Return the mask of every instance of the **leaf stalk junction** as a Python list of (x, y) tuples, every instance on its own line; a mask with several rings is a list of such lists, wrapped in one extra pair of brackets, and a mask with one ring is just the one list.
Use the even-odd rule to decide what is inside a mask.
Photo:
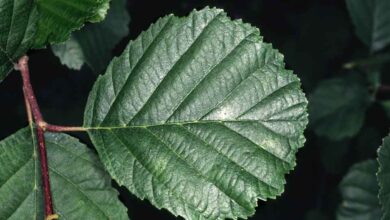
[(47, 150), (46, 152), (45, 135), (44, 137), (45, 132), (65, 132), (82, 131), (86, 131), (86, 128), (80, 127), (70, 127), (50, 124), (45, 121), (40, 110), (31, 82), (30, 77), (30, 72), (28, 64), (28, 56), (24, 56), (19, 59), (18, 64), (15, 64), (15, 69), (20, 71), (22, 77), (23, 85), (23, 91), (25, 102), (27, 114), (30, 126), (35, 124), (36, 130), (36, 135), (38, 144), (40, 160), (40, 166), (43, 192), (44, 202), (45, 216), (45, 220), (52, 220), (60, 218), (58, 215), (54, 213), (53, 207), (52, 196), (50, 186), (50, 178), (48, 169)]

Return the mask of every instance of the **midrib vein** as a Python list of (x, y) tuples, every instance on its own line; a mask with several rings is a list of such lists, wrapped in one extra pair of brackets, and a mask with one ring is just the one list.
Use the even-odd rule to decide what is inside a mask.
[(142, 128), (155, 127), (162, 126), (179, 125), (200, 124), (210, 124), (221, 123), (219, 124), (226, 123), (252, 123), (267, 122), (267, 120), (262, 120), (256, 119), (258, 120), (214, 120), (196, 121), (198, 120), (190, 121), (176, 122), (158, 123), (154, 124), (134, 125), (123, 125), (125, 126), (106, 125), (100, 126), (102, 125), (94, 126), (84, 126), (82, 127), (88, 130), (102, 130), (121, 129)]

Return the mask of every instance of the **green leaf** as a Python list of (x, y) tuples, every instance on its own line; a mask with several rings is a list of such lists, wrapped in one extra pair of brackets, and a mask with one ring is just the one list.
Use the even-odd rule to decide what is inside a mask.
[[(76, 139), (64, 134), (47, 134), (46, 137), (48, 160), (54, 206), (56, 213), (60, 215), (61, 219), (128, 219), (126, 209), (120, 202), (117, 197), (118, 193), (112, 188), (110, 178), (107, 174), (95, 155), (87, 148)], [(33, 134), (29, 128), (26, 128), (21, 130), (0, 142), (0, 199), (1, 203), (0, 210), (0, 219), (44, 219), (43, 212), (43, 202), (40, 182), (41, 178), (37, 150), (34, 146), (35, 139), (32, 138)]]
[(0, 23), (0, 82), (10, 73), (13, 68), (13, 63), (17, 62), (18, 58), (25, 54), (30, 47), (34, 39), (35, 33), (35, 28), (37, 20), (37, 12), (33, 0), (0, 0), (0, 16), (1, 14)]
[(382, 49), (387, 46), (390, 42), (390, 1), (386, 0), (346, 0), (347, 6), (351, 17), (356, 29), (356, 33), (360, 39), (362, 41), (373, 51), (377, 51)]
[(89, 128), (89, 134), (105, 166), (113, 178), (141, 199), (147, 199), (158, 208), (164, 208), (187, 219), (206, 219), (245, 218), (254, 213), (258, 199), (274, 198), (282, 193), (285, 182), (284, 175), (295, 167), (295, 154), (305, 141), (303, 131), (307, 123), (306, 100), (297, 77), (290, 71), (284, 69), (283, 56), (268, 44), (262, 42), (259, 30), (239, 20), (232, 21), (222, 10), (206, 8), (200, 11), (194, 11), (187, 17), (180, 18), (170, 15), (160, 19), (136, 39), (130, 43), (121, 56), (113, 60), (104, 76), (99, 77), (90, 95), (85, 114), (84, 125)]
[(386, 220), (390, 219), (390, 209), (389, 211), (390, 205), (390, 181), (389, 177), (390, 173), (390, 136), (388, 136), (383, 139), (383, 143), (381, 147), (379, 149), (378, 154), (379, 170), (377, 176), (377, 177), (379, 184), (380, 189), (379, 190), (379, 199), (382, 209), (383, 213), (382, 220)]
[(376, 174), (378, 167), (378, 163), (374, 160), (368, 160), (354, 165), (343, 179), (340, 185), (340, 188), (342, 196), (342, 202), (339, 208), (337, 215), (337, 220), (376, 220), (380, 219), (381, 211), (379, 206), (379, 202), (377, 197), (379, 188), (377, 182), (376, 178)]
[(344, 138), (351, 137), (357, 134), (362, 126), (365, 118), (365, 113), (371, 102), (371, 99), (366, 84), (356, 75), (352, 74), (345, 77), (331, 79), (322, 81), (312, 94), (309, 97), (309, 111), (311, 127), (312, 127), (318, 136), (324, 136), (333, 140), (340, 140)]
[(382, 107), (385, 112), (386, 116), (390, 119), (390, 100), (387, 100), (383, 101), (380, 103)]
[(45, 0), (36, 0), (36, 2), (39, 14), (39, 19), (36, 36), (34, 44), (34, 48), (42, 48), (47, 44), (60, 43), (65, 41), (69, 38), (72, 31), (79, 29), (87, 22), (98, 22), (103, 20), (109, 7), (109, 0), (85, 0), (81, 1), (77, 0), (65, 0), (61, 1)]
[(87, 25), (81, 30), (73, 33), (71, 38), (63, 44), (53, 45), (52, 49), (55, 55), (60, 58), (61, 63), (72, 69), (80, 70), (81, 66), (85, 63), (97, 73), (104, 71), (112, 57), (112, 51), (119, 41), (129, 33), (128, 24), (130, 21), (130, 17), (126, 9), (126, 0), (112, 0), (111, 5), (106, 18), (104, 21), (96, 24), (91, 24)]
[(52, 45), (52, 50), (55, 55), (60, 58), (60, 62), (64, 65), (71, 69), (80, 70), (83, 65), (85, 61), (85, 57), (83, 53), (83, 50), (80, 44), (73, 34), (71, 36), (66, 42), (62, 44)]

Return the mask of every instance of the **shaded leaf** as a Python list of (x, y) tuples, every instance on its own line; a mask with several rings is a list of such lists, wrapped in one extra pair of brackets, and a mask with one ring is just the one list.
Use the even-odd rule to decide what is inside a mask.
[(378, 167), (378, 163), (374, 160), (368, 160), (354, 165), (343, 179), (340, 185), (340, 189), (342, 196), (342, 202), (339, 208), (337, 215), (337, 220), (376, 220), (380, 219), (381, 213), (379, 205), (379, 201), (377, 197), (379, 188), (377, 182), (375, 173), (376, 174)]
[(104, 76), (99, 77), (90, 95), (85, 114), (84, 125), (89, 128), (89, 134), (104, 164), (114, 179), (141, 199), (147, 199), (158, 208), (164, 208), (187, 219), (206, 219), (245, 218), (254, 213), (258, 199), (274, 198), (282, 193), (285, 182), (284, 175), (295, 167), (295, 154), (304, 142), (303, 131), (307, 123), (306, 100), (297, 77), (284, 68), (283, 56), (262, 40), (257, 29), (238, 20), (232, 22), (221, 9), (207, 9), (194, 11), (187, 17), (180, 18), (170, 15), (159, 20), (128, 45), (121, 56), (113, 60)]
[(370, 94), (366, 85), (357, 75), (350, 75), (340, 78), (335, 78), (323, 81), (319, 85), (309, 97), (309, 111), (311, 127), (316, 133), (318, 135), (327, 137), (333, 140), (340, 140), (344, 138), (351, 137), (357, 134), (362, 126), (365, 118), (365, 113), (371, 102)]
[(34, 39), (36, 29), (37, 17), (37, 12), (33, 0), (0, 0), (0, 16), (1, 14), (0, 23), (0, 82), (10, 73), (13, 68), (13, 63), (17, 62), (18, 58), (25, 54), (30, 47)]
[(382, 101), (381, 104), (381, 105), (385, 112), (387, 117), (390, 119), (390, 100), (384, 100), (386, 101)]
[(389, 211), (390, 203), (390, 181), (389, 177), (390, 173), (390, 136), (388, 136), (383, 139), (383, 143), (378, 152), (379, 170), (377, 176), (377, 177), (379, 184), (380, 189), (379, 190), (379, 198), (383, 213), (382, 220), (386, 220), (390, 219), (390, 209)]
[[(53, 200), (55, 211), (63, 219), (128, 219), (125, 207), (119, 201), (117, 197), (118, 193), (112, 188), (110, 178), (106, 173), (95, 155), (87, 148), (76, 139), (64, 134), (46, 134), (48, 161), (51, 181)], [(41, 179), (37, 150), (33, 148), (35, 140), (32, 139), (32, 134), (30, 128), (26, 128), (21, 130), (0, 142), (0, 199), (1, 203), (0, 210), (0, 219), (44, 219), (43, 212), (43, 201), (41, 187), (40, 183)]]
[(87, 22), (98, 22), (103, 20), (109, 7), (109, 0), (85, 0), (81, 1), (77, 0), (65, 0), (61, 1), (45, 0), (36, 0), (36, 2), (39, 14), (39, 18), (36, 37), (34, 43), (34, 48), (42, 48), (47, 44), (60, 43), (66, 41), (69, 37), (72, 31), (79, 29)]
[[(80, 70), (83, 65), (85, 61), (85, 57), (83, 53), (83, 50), (80, 44), (73, 34), (72, 35), (65, 43), (56, 45), (52, 45), (52, 50), (55, 55), (60, 58), (60, 62), (64, 65), (71, 69)], [(96, 47), (98, 47), (97, 44)]]
[(362, 41), (373, 51), (377, 51), (382, 49), (390, 43), (390, 1), (386, 0), (346, 0), (347, 6), (348, 9), (356, 30), (356, 33), (360, 39)]
[(130, 21), (130, 17), (126, 9), (126, 0), (112, 0), (106, 19), (99, 23), (86, 25), (82, 30), (74, 32), (69, 40), (62, 44), (54, 45), (53, 44), (52, 49), (55, 55), (60, 58), (61, 63), (72, 69), (80, 70), (81, 66), (85, 63), (97, 73), (101, 73), (107, 66), (112, 56), (112, 51), (118, 42), (129, 33), (128, 24)]

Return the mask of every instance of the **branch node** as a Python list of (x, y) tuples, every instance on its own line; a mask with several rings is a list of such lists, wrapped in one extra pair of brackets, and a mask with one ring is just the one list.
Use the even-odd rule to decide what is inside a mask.
[(38, 123), (37, 121), (37, 126), (43, 130), (44, 131), (48, 130), (47, 129), (48, 124), (44, 121), (39, 121)]

